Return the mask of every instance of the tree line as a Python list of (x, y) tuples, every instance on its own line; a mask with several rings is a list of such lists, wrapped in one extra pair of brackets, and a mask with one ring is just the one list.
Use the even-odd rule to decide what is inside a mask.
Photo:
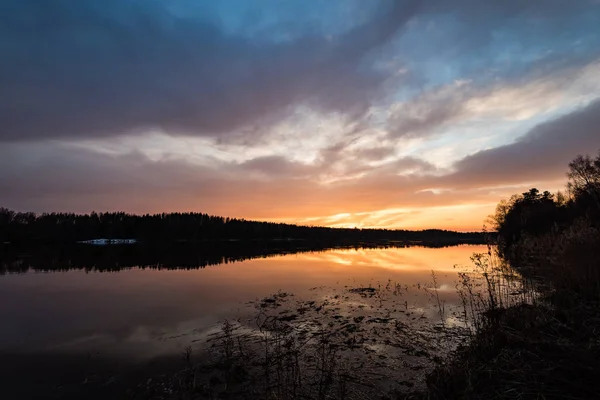
[(500, 249), (506, 256), (526, 239), (537, 238), (550, 234), (558, 235), (568, 231), (587, 229), (596, 230), (600, 228), (600, 153), (595, 158), (580, 155), (570, 162), (568, 166), (566, 191), (553, 194), (548, 191), (541, 192), (535, 187), (524, 193), (512, 196), (509, 200), (500, 202), (492, 219), (492, 224), (498, 233)]
[(4, 208), (0, 208), (0, 243), (22, 244), (27, 243), (62, 243), (104, 238), (110, 239), (131, 238), (144, 242), (175, 241), (197, 242), (208, 241), (237, 240), (302, 240), (314, 242), (325, 242), (346, 241), (350, 242), (385, 240), (442, 242), (446, 241), (481, 242), (484, 236), (479, 232), (464, 233), (434, 229), (417, 231), (403, 230), (335, 228), (297, 225), (281, 223), (265, 222), (209, 215), (202, 213), (168, 213), (139, 215), (122, 212), (111, 212), (83, 214), (67, 213), (47, 213), (17, 212)]

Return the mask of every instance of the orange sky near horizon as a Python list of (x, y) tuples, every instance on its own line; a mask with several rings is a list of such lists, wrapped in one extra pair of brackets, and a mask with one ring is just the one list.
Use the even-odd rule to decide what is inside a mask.
[(332, 227), (376, 229), (380, 228), (417, 230), (428, 229), (443, 229), (463, 232), (482, 231), (488, 217), (494, 213), (496, 204), (444, 206), (420, 209), (416, 208), (409, 210), (400, 220), (393, 222), (385, 218), (385, 212), (361, 213), (362, 215), (356, 215), (347, 213), (319, 218), (299, 219), (291, 219), (267, 218), (268, 221), (277, 222), (295, 223), (303, 225), (311, 225)]
[(239, 0), (134, 2), (81, 0), (61, 3), (53, 9), (56, 24), (47, 22), (47, 12), (39, 0), (8, 0), (7, 18), (15, 23), (7, 25), (0, 86), (0, 205), (17, 211), (58, 212), (124, 211), (130, 213), (199, 212), (226, 217), (337, 227), (479, 231), (500, 201), (533, 188), (554, 192), (565, 187), (568, 163), (580, 154), (595, 155), (600, 147), (600, 7), (592, 1), (547, 0), (552, 6), (523, 1), (308, 1), (263, 2)]

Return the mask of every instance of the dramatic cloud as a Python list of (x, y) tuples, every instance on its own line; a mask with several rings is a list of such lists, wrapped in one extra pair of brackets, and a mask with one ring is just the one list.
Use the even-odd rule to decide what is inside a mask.
[(225, 33), (214, 23), (203, 20), (201, 15), (174, 15), (168, 8), (168, 2), (110, 0), (99, 3), (88, 0), (52, 3), (41, 0), (13, 0), (3, 4), (0, 32), (4, 46), (1, 69), (4, 77), (0, 89), (0, 118), (4, 124), (0, 138), (11, 140), (64, 137), (107, 136), (158, 126), (175, 133), (211, 134), (231, 131), (286, 109), (297, 102), (311, 102), (327, 110), (362, 111), (383, 77), (368, 68), (359, 69), (361, 60), (369, 51), (385, 42), (414, 14), (414, 2), (382, 8), (371, 20), (332, 39), (310, 31), (288, 42), (256, 43), (250, 39)]
[(468, 186), (505, 185), (523, 182), (557, 179), (565, 175), (568, 163), (578, 154), (594, 154), (600, 150), (600, 100), (596, 100), (585, 108), (548, 122), (538, 125), (514, 143), (482, 151), (467, 157), (454, 165), (458, 172), (443, 178), (457, 186)]
[(477, 229), (499, 200), (534, 184), (543, 189), (563, 186), (567, 162), (579, 153), (595, 153), (600, 147), (600, 5), (597, 1), (447, 0), (364, 1), (356, 0), (261, 2), (234, 0), (203, 2), (192, 0), (81, 0), (77, 1), (5, 0), (0, 7), (0, 206), (37, 211), (125, 210), (130, 212), (199, 211), (231, 216), (339, 226), (431, 227)]
[[(203, 134), (227, 133), (286, 111), (288, 107), (307, 101), (320, 109), (359, 113), (367, 108), (387, 75), (366, 62), (371, 51), (384, 44), (409, 21), (428, 21), (449, 34), (431, 50), (438, 51), (447, 40), (454, 40), (454, 51), (472, 51), (495, 42), (496, 29), (513, 26), (528, 47), (539, 47), (534, 37), (562, 28), (573, 28), (588, 2), (547, 1), (542, 5), (519, 1), (433, 1), (377, 2), (371, 19), (334, 36), (304, 26), (289, 40), (262, 41), (226, 31), (224, 27), (193, 6), (193, 2), (137, 1), (108, 0), (101, 3), (88, 0), (52, 3), (41, 0), (11, 0), (2, 3), (1, 29), (3, 54), (1, 68), (3, 77), (0, 89), (0, 118), (4, 124), (0, 138), (14, 140), (56, 137), (108, 136), (159, 126), (172, 133)], [(423, 130), (452, 111), (437, 108), (431, 112), (408, 118), (407, 123)], [(400, 47), (400, 58), (420, 59), (419, 52)], [(447, 21), (446, 15), (455, 15), (461, 27)], [(421, 41), (410, 46), (431, 46)], [(537, 29), (532, 28), (529, 20), (536, 21)], [(436, 59), (427, 53), (429, 62)]]
[(397, 137), (422, 137), (436, 134), (445, 127), (451, 124), (463, 123), (469, 120), (495, 119), (499, 121), (506, 120), (526, 120), (536, 115), (551, 112), (564, 107), (576, 107), (600, 96), (600, 62), (596, 60), (589, 62), (582, 60), (582, 65), (564, 65), (541, 74), (536, 70), (527, 75), (479, 86), (472, 81), (455, 81), (450, 84), (424, 91), (410, 100), (392, 105), (388, 122), (388, 130), (391, 135)]

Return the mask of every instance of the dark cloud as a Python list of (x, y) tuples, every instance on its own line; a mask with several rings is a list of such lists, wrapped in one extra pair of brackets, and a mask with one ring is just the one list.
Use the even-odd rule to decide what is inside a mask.
[(600, 148), (600, 100), (596, 100), (585, 107), (574, 112), (539, 125), (520, 138), (514, 143), (482, 151), (467, 157), (455, 164), (456, 172), (441, 179), (439, 183), (445, 183), (445, 187), (484, 186), (503, 185), (527, 182), (537, 182), (548, 180), (564, 178), (567, 170), (568, 163), (579, 154), (595, 154)]
[(161, 1), (88, 0), (48, 2), (44, 0), (9, 0), (0, 5), (0, 28), (2, 55), (0, 63), (0, 120), (3, 124), (0, 140), (17, 140), (64, 137), (107, 136), (157, 126), (174, 133), (215, 134), (231, 131), (300, 102), (312, 103), (326, 110), (360, 111), (365, 108), (383, 77), (369, 68), (360, 68), (361, 60), (369, 51), (388, 40), (415, 12), (414, 1), (383, 8), (372, 20), (333, 39), (310, 32), (289, 42), (259, 44), (243, 37), (227, 35), (219, 26), (206, 20), (173, 16)]
[[(294, 39), (280, 42), (258, 41), (230, 34), (207, 16), (191, 11), (185, 16), (172, 14), (165, 0), (134, 1), (130, 0), (80, 1), (8, 0), (0, 3), (0, 120), (2, 124), (0, 140), (32, 140), (40, 138), (110, 136), (150, 127), (161, 127), (171, 133), (217, 135), (244, 128), (258, 135), (261, 129), (251, 129), (287, 112), (292, 105), (307, 103), (325, 111), (339, 111), (358, 116), (381, 94), (379, 90), (388, 75), (369, 64), (377, 57), (370, 52), (387, 42), (413, 17), (456, 15), (460, 30), (447, 35), (433, 48), (425, 42), (409, 43), (412, 56), (419, 57), (413, 50), (421, 47), (443, 55), (445, 49), (466, 53), (490, 42), (497, 27), (513, 24), (532, 29), (534, 34), (523, 34), (523, 40), (538, 39), (551, 29), (572, 26), (573, 16), (593, 4), (586, 0), (575, 1), (549, 0), (545, 2), (456, 0), (443, 0), (380, 2), (374, 18), (338, 36), (328, 37), (320, 31), (295, 26)], [(433, 110), (428, 114), (407, 120), (408, 127), (424, 130), (435, 120), (448, 118), (444, 111)], [(538, 22), (532, 24), (521, 21), (525, 16)], [(482, 67), (474, 56), (475, 66)]]

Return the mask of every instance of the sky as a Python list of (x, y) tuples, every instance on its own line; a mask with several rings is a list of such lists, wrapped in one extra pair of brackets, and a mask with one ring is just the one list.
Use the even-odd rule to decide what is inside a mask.
[(261, 0), (52, 0), (2, 0), (0, 10), (0, 206), (20, 211), (49, 212), (123, 211), (137, 213), (196, 211), (225, 216), (315, 225), (374, 228), (479, 230), (500, 200), (533, 187), (553, 191), (564, 188), (568, 162), (579, 154), (595, 155), (600, 149), (600, 0)]

